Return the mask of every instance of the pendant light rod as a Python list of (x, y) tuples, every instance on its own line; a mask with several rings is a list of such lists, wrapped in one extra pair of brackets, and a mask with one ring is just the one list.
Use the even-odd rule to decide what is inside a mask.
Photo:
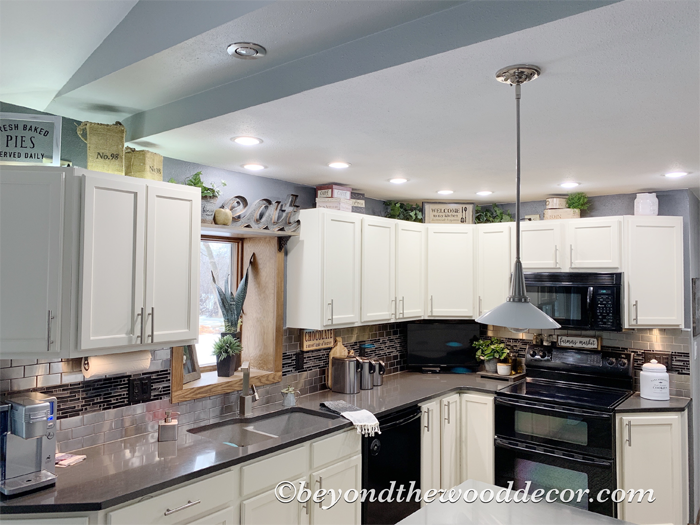
[(520, 225), (521, 177), (520, 156), (521, 158), (520, 135), (520, 110), (521, 88), (521, 84), (515, 84), (515, 91), (516, 113), (516, 211), (516, 215), (515, 219), (516, 223), (516, 260), (520, 261)]

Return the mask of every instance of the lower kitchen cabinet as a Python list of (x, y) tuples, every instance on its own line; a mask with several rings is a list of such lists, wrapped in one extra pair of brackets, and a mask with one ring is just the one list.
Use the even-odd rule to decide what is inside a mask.
[(359, 454), (353, 457), (321, 470), (312, 473), (310, 486), (312, 493), (319, 489), (326, 489), (334, 491), (336, 499), (339, 494), (338, 490), (342, 491), (341, 498), (335, 505), (327, 509), (321, 508), (331, 505), (331, 496), (327, 495), (320, 504), (309, 501), (310, 509), (310, 524), (315, 525), (361, 525), (361, 502), (359, 496), (354, 503), (347, 503), (343, 497), (350, 489), (360, 490), (362, 485), (362, 458)]
[(450, 489), (461, 483), (460, 454), (459, 396), (459, 393), (440, 399), (440, 413), (441, 417), (440, 426), (440, 441), (441, 445), (440, 460), (440, 484), (442, 489)]
[(461, 481), (475, 480), (494, 485), (494, 395), (475, 393), (461, 393), (460, 398), (461, 444)]
[(643, 502), (639, 503), (636, 496), (631, 504), (626, 497), (624, 502), (618, 504), (618, 518), (642, 525), (661, 523), (679, 525), (689, 523), (688, 491), (688, 462), (687, 417), (685, 412), (670, 412), (647, 414), (618, 414), (617, 419), (617, 458), (618, 488), (627, 491), (653, 489), (656, 500), (650, 503), (645, 495)]
[(207, 516), (180, 525), (234, 525), (238, 522), (235, 518), (235, 511), (234, 507), (230, 506)]
[[(296, 499), (288, 503), (283, 503), (278, 500), (276, 494), (276, 488), (273, 488), (257, 496), (244, 500), (241, 504), (241, 525), (300, 525), (309, 523), (309, 506), (314, 504), (310, 501), (301, 505)], [(297, 491), (302, 484), (308, 486), (308, 482), (303, 479), (292, 481)]]
[[(440, 490), (440, 479), (440, 453), (441, 449), (440, 434), (440, 405), (439, 401), (434, 401), (421, 406), (422, 416), (421, 445), (421, 471), (420, 488), (423, 493), (430, 489)], [(421, 506), (425, 506), (425, 501), (421, 499)]]

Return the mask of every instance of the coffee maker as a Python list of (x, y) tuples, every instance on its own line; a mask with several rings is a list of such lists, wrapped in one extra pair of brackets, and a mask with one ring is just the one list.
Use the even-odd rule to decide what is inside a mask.
[(0, 402), (0, 492), (9, 496), (52, 485), (56, 483), (55, 468), (55, 450), (56, 444), (55, 435), (56, 409), (57, 403), (56, 398), (36, 393), (24, 393), (3, 398)]

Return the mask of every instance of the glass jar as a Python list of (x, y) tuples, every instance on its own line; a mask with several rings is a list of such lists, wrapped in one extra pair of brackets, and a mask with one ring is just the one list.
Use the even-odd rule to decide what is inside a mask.
[(637, 195), (634, 204), (634, 215), (639, 216), (654, 216), (658, 215), (658, 200), (655, 193), (641, 193)]

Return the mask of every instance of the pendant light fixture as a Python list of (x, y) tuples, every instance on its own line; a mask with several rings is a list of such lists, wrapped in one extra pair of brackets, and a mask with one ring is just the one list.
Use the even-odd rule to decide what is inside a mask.
[(516, 227), (516, 255), (511, 286), (511, 293), (506, 302), (480, 316), (476, 321), (483, 324), (506, 327), (517, 333), (525, 332), (529, 329), (556, 329), (561, 328), (559, 324), (531, 303), (526, 294), (524, 277), (520, 255), (520, 184), (521, 180), (520, 169), (520, 109), (521, 85), (537, 78), (542, 73), (539, 67), (531, 65), (515, 65), (503, 68), (496, 73), (497, 80), (515, 87), (516, 115), (516, 213), (515, 217)]

